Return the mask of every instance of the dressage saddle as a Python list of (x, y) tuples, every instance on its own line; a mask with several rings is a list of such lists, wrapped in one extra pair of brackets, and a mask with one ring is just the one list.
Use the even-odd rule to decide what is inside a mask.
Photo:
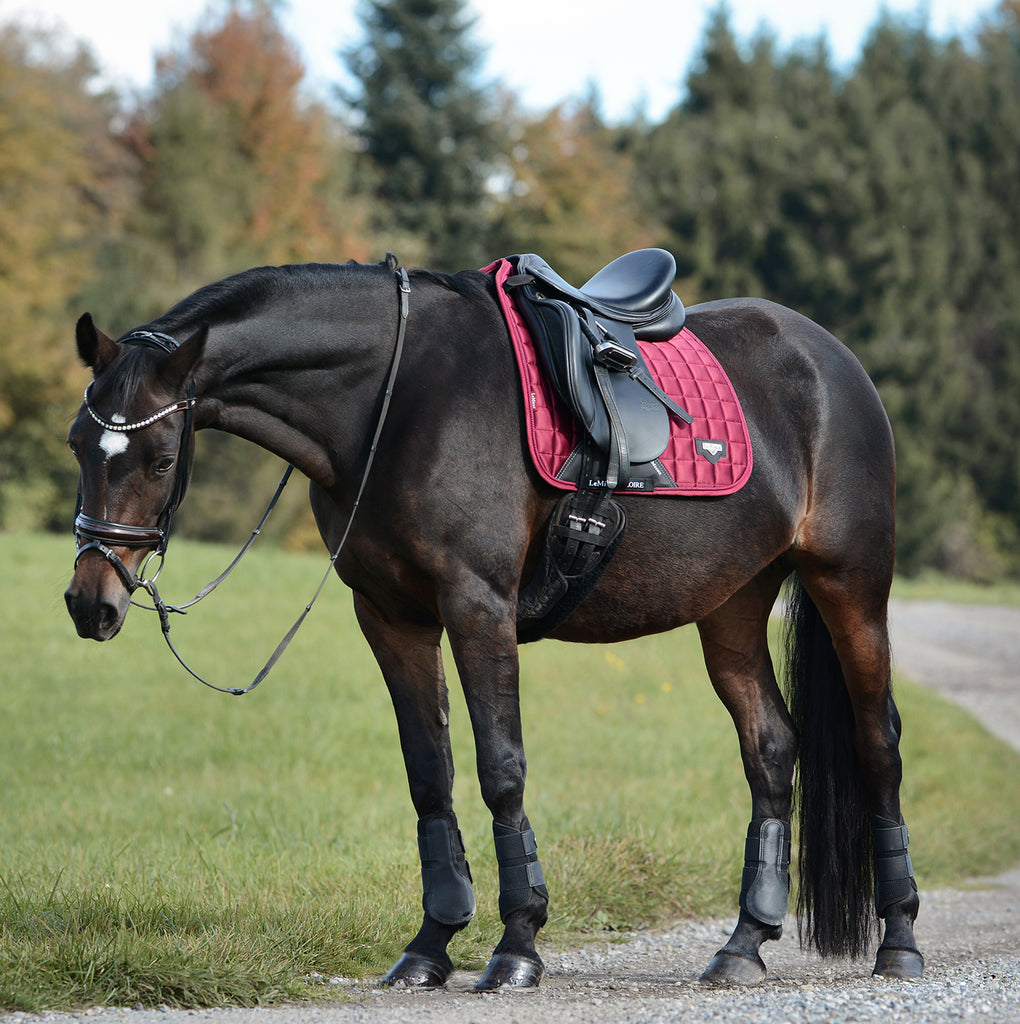
[(676, 269), (673, 255), (661, 249), (644, 249), (620, 256), (576, 289), (534, 253), (508, 257), (515, 271), (504, 283), (529, 329), (540, 363), (556, 390), (584, 428), (582, 440), (558, 474), (577, 486), (560, 500), (549, 521), (545, 543), (533, 577), (518, 594), (518, 640), (522, 643), (541, 638), (566, 619), (590, 593), (621, 543), (626, 527), (625, 509), (611, 497), (616, 490), (650, 490), (673, 483), (659, 461), (670, 439), (670, 414), (690, 423), (693, 419), (655, 384), (638, 348), (636, 340), (663, 341), (675, 336), (684, 325), (685, 307), (672, 290)]
[(505, 283), (529, 329), (544, 370), (585, 431), (585, 440), (562, 468), (561, 475), (582, 489), (615, 491), (624, 489), (649, 490), (665, 482), (656, 461), (670, 441), (670, 413), (690, 423), (692, 418), (656, 386), (636, 344), (637, 340), (660, 341), (676, 336), (685, 322), (684, 305), (672, 290), (676, 268), (673, 256), (663, 249), (643, 249), (620, 256), (578, 289), (568, 283), (539, 256), (529, 253), (508, 258), (516, 271)]

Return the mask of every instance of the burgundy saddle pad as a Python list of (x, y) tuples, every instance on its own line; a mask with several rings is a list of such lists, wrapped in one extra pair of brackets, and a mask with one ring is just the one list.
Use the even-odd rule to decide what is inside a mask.
[[(659, 495), (716, 496), (734, 493), (745, 484), (752, 470), (752, 453), (745, 420), (729, 378), (713, 354), (686, 326), (673, 339), (657, 342), (637, 342), (643, 357), (657, 384), (694, 418), (690, 426), (671, 415), (671, 437), (658, 462), (676, 485), (629, 492)], [(557, 474), (582, 439), (582, 432), (571, 412), (542, 373), (528, 329), (502, 284), (514, 270), (508, 261), (500, 259), (482, 271), (494, 275), (500, 304), (512, 339), (524, 397), (528, 444), (537, 471), (550, 484), (564, 490), (576, 490), (575, 483), (557, 478)]]

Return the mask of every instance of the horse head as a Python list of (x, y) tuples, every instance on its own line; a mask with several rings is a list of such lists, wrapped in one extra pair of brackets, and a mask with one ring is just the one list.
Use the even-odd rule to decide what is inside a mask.
[(76, 324), (78, 354), (94, 374), (67, 440), (80, 468), (78, 507), (74, 524), (78, 548), (73, 578), (64, 596), (79, 636), (100, 640), (111, 639), (121, 628), (134, 590), (147, 583), (138, 573), (153, 555), (162, 556), (168, 542), (173, 516), (184, 496), (190, 474), (193, 449), (195, 396), (191, 376), (203, 354), (208, 327), (202, 326), (181, 343), (170, 336), (143, 329), (132, 332), (116, 343), (96, 328), (87, 313)]

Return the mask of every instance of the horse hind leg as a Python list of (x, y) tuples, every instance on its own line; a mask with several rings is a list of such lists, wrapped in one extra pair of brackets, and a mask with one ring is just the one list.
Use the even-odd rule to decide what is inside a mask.
[[(916, 945), (913, 928), (919, 905), (899, 798), (903, 764), (899, 755), (900, 719), (892, 694), (887, 615), (888, 580), (876, 574), (827, 570), (800, 572), (805, 590), (799, 601), (800, 630), (816, 632), (815, 678), (803, 681), (802, 703), (815, 706), (805, 716), (795, 713), (799, 726), (817, 753), (801, 749), (802, 804), (802, 873), (808, 876), (802, 889), (822, 912), (822, 920), (816, 921), (812, 937), (821, 952), (862, 954), (864, 910), (857, 915), (862, 926), (839, 935), (823, 917), (836, 917), (848, 907), (870, 900), (872, 870), (874, 910), (885, 926), (874, 969), (875, 975), (901, 979), (918, 978), (923, 972), (923, 957)], [(810, 805), (828, 786), (815, 787), (824, 762), (831, 766), (840, 746), (848, 749), (848, 755), (836, 755), (845, 773), (857, 776), (842, 784), (845, 802), (858, 806), (843, 816), (843, 834), (825, 833), (821, 820), (840, 821), (831, 808), (812, 813)], [(825, 876), (825, 866), (833, 861), (824, 851), (835, 843), (849, 869), (842, 878)]]
[(751, 821), (747, 834), (738, 923), (726, 945), (717, 952), (700, 979), (705, 984), (756, 984), (764, 979), (767, 969), (758, 951), (765, 941), (779, 939), (787, 909), (789, 888), (790, 820), (796, 737), (776, 679), (767, 642), (768, 617), (784, 573), (775, 570), (751, 582), (713, 613), (698, 623), (706, 665), (714, 688), (733, 719), (738, 735), (742, 759), (752, 798)]

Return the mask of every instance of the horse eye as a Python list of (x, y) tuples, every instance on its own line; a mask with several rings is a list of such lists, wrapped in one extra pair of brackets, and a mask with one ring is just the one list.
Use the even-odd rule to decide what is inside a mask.
[(154, 472), (160, 475), (164, 475), (170, 471), (175, 465), (175, 457), (167, 456), (158, 460), (153, 467)]

